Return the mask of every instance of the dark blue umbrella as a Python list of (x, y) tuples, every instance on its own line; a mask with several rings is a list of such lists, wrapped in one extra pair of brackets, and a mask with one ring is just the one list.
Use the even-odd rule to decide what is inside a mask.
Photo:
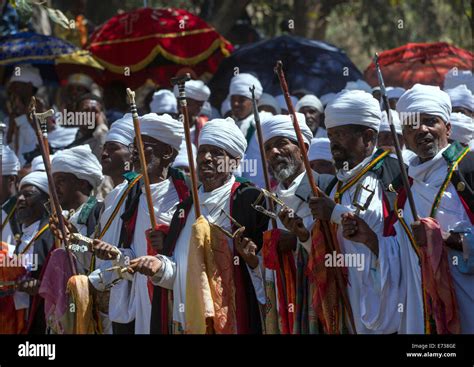
[(39, 68), (42, 76), (45, 80), (56, 81), (59, 79), (63, 79), (70, 74), (80, 72), (88, 74), (95, 79), (99, 77), (103, 67), (95, 61), (88, 51), (80, 49), (74, 45), (62, 39), (56, 37), (43, 35), (31, 32), (22, 32), (0, 38), (0, 66), (8, 68), (5, 74), (8, 75), (13, 67), (22, 64), (32, 64)]
[(278, 60), (282, 60), (284, 69), (290, 92), (300, 89), (305, 89), (319, 96), (332, 92), (339, 92), (345, 86), (348, 81), (354, 81), (363, 78), (361, 73), (348, 57), (344, 51), (327, 43), (295, 36), (284, 35), (269, 40), (265, 40), (244, 46), (237, 50), (222, 62), (210, 82), (210, 87), (212, 91), (212, 103), (216, 106), (220, 106), (221, 101), (226, 97), (230, 80), (238, 68), (238, 73), (249, 72), (257, 76), (262, 84), (264, 92), (277, 96), (282, 93), (278, 79), (273, 70)]

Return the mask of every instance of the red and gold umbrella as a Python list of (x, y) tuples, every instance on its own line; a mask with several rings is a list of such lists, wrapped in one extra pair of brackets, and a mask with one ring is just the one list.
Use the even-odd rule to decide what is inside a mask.
[[(411, 43), (391, 50), (383, 51), (379, 56), (379, 60), (386, 86), (399, 86), (407, 89), (412, 87), (416, 83), (435, 85), (442, 87), (445, 75), (451, 68), (456, 67), (460, 70), (473, 70), (474, 54), (468, 51), (443, 42), (437, 43)], [(364, 72), (364, 79), (372, 86), (378, 85), (378, 82), (374, 64), (372, 62)]]
[(169, 78), (184, 72), (189, 72), (196, 78), (207, 80), (214, 74), (220, 62), (231, 53), (233, 49), (232, 45), (213, 28), (200, 18), (182, 9), (160, 9), (142, 8), (133, 11), (117, 15), (112, 18), (92, 34), (88, 48), (96, 60), (106, 68), (106, 81), (117, 80), (123, 80), (130, 88), (135, 88), (141, 85), (149, 78), (161, 86), (169, 87)]

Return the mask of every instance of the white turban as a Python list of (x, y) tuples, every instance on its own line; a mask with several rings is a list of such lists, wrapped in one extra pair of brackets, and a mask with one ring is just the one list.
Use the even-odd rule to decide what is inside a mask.
[[(185, 83), (185, 90), (186, 98), (194, 99), (194, 100), (203, 102), (208, 100), (210, 96), (211, 92), (206, 84), (200, 80), (190, 80)], [(176, 84), (173, 89), (174, 94), (176, 98), (179, 96), (179, 90)]]
[(262, 86), (259, 80), (254, 76), (250, 74), (246, 73), (240, 73), (232, 78), (230, 83), (229, 92), (230, 96), (234, 95), (238, 95), (246, 97), (250, 99), (253, 97), (249, 89), (250, 87), (255, 86), (255, 90), (254, 93), (257, 100), (261, 97), (263, 90)]
[(150, 113), (139, 117), (140, 125), (141, 135), (148, 136), (171, 146), (178, 151), (179, 151), (184, 135), (184, 127), (182, 122), (174, 119), (169, 114), (158, 115), (155, 113)]
[(464, 144), (469, 144), (474, 138), (474, 120), (470, 117), (461, 113), (452, 113), (450, 119), (451, 126), (451, 130), (450, 139), (456, 141), (458, 141)]
[(276, 99), (272, 95), (265, 93), (263, 93), (260, 98), (258, 102), (258, 106), (269, 106), (275, 109), (276, 113), (279, 114), (281, 113), (281, 110)]
[(406, 89), (399, 87), (387, 87), (386, 90), (388, 99), (397, 99), (401, 97), (406, 90)]
[(363, 125), (378, 131), (380, 126), (382, 116), (379, 103), (371, 94), (360, 90), (344, 90), (336, 95), (335, 99), (326, 106), (325, 113), (325, 124), (327, 129), (340, 126), (349, 125)]
[(80, 73), (76, 73), (69, 76), (67, 82), (68, 85), (75, 85), (82, 86), (86, 88), (90, 91), (92, 90), (94, 82), (92, 78), (85, 74)]
[(203, 104), (200, 112), (199, 115), (205, 116), (209, 118), (211, 117), (212, 113), (212, 109), (211, 104), (207, 101), (206, 100)]
[[(289, 111), (285, 98), (283, 94), (281, 94), (275, 97), (275, 98), (281, 110), (285, 110)], [(298, 111), (295, 106), (298, 102), (298, 101), (297, 97), (293, 96), (290, 95), (290, 98), (294, 107), (295, 107), (295, 110)]]
[(444, 121), (448, 123), (452, 107), (450, 99), (447, 93), (446, 93), (436, 86), (419, 84), (415, 84), (412, 88), (406, 91), (400, 98), (397, 103), (396, 108), (402, 118), (401, 114), (410, 113), (423, 113), (439, 117)]
[(309, 94), (304, 96), (296, 103), (295, 110), (300, 113), (300, 109), (304, 107), (311, 107), (322, 113), (324, 110), (324, 108), (320, 100), (314, 95)]
[(372, 89), (368, 83), (361, 79), (360, 79), (356, 81), (348, 81), (343, 89), (348, 90), (361, 90), (370, 93), (372, 93)]
[[(23, 64), (15, 67), (12, 75), (8, 83), (15, 82), (31, 83), (34, 87), (38, 88), (43, 85), (43, 81), (39, 69), (29, 64)], [(19, 68), (18, 72), (15, 71)]]
[(227, 95), (227, 96), (222, 103), (221, 106), (220, 112), (222, 117), (224, 117), (226, 113), (227, 113), (232, 110), (231, 109), (230, 95)]
[(319, 98), (324, 107), (325, 106), (335, 98), (337, 94), (335, 93), (328, 93), (323, 95)]
[(127, 146), (134, 142), (133, 141), (135, 134), (132, 115), (131, 113), (126, 113), (123, 117), (119, 119), (112, 123), (106, 138), (106, 142), (117, 142)]
[(20, 163), (16, 155), (12, 149), (11, 150), (9, 146), (3, 145), (2, 148), (2, 176), (4, 176), (17, 175), (20, 168)]
[[(188, 167), (189, 169), (189, 162), (187, 152), (186, 144), (185, 140), (183, 140), (179, 152), (172, 165), (172, 167)], [(192, 143), (192, 153), (194, 160), (194, 162), (196, 162), (197, 150), (196, 146)]]
[(332, 154), (330, 148), (330, 140), (327, 138), (313, 138), (308, 152), (308, 157), (309, 161), (320, 160), (324, 160), (332, 162), (333, 160)]
[[(41, 155), (34, 157), (33, 160), (31, 162), (31, 172), (38, 171), (45, 171), (45, 167), (43, 159)], [(52, 160), (52, 156), (50, 154), (50, 160)]]
[(23, 178), (20, 182), (19, 188), (21, 189), (23, 186), (28, 185), (32, 185), (36, 187), (42, 191), (47, 194), (49, 193), (48, 181), (46, 172), (39, 171), (35, 171), (30, 173), (23, 177)]
[(175, 96), (171, 91), (164, 89), (157, 91), (153, 94), (152, 100), (149, 106), (151, 112), (159, 114), (168, 113), (177, 113), (178, 111), (177, 104), (177, 100)]
[(80, 179), (88, 181), (94, 189), (100, 185), (103, 179), (102, 168), (98, 160), (91, 150), (89, 145), (82, 145), (56, 152), (52, 161), (52, 173), (60, 172), (73, 174), (75, 176)]
[(219, 147), (223, 149), (235, 158), (243, 158), (245, 152), (247, 148), (247, 141), (241, 131), (232, 118), (229, 117), (225, 119), (217, 119), (211, 120), (205, 124), (201, 130), (199, 137), (199, 145), (211, 145)]
[(444, 84), (444, 89), (450, 89), (454, 88), (459, 85), (466, 85), (469, 90), (474, 94), (474, 77), (471, 70), (460, 70), (455, 67), (447, 71), (449, 72), (445, 75)]
[[(261, 124), (263, 140), (264, 143), (276, 136), (285, 137), (294, 141), (297, 142), (297, 137), (294, 128), (291, 115), (275, 115), (264, 120)], [(299, 126), (305, 143), (309, 146), (313, 137), (313, 135), (306, 122), (305, 116), (299, 112), (296, 113)]]
[[(390, 114), (392, 119), (392, 123), (394, 124), (395, 128), (397, 134), (402, 135), (402, 129), (400, 121), (398, 114), (398, 112), (394, 110), (390, 110)], [(384, 111), (382, 111), (382, 118), (380, 127), (379, 132), (390, 132), (390, 128), (388, 119), (387, 117), (387, 113)]]
[(454, 88), (445, 90), (445, 92), (449, 95), (451, 102), (452, 108), (458, 107), (462, 107), (467, 109), (470, 111), (474, 111), (474, 97), (470, 90), (464, 85), (460, 85)]

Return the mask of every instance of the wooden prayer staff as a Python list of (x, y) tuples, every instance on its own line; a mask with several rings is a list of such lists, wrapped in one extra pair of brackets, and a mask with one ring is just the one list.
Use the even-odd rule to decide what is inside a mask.
[(44, 144), (48, 157), (48, 159), (50, 155), (48, 138), (47, 127), (47, 120), (48, 118), (53, 116), (54, 115), (54, 111), (55, 110), (51, 109), (42, 113), (38, 113), (37, 112), (36, 117), (39, 123), (42, 133)]
[(59, 201), (51, 170), (51, 164), (49, 156), (49, 150), (46, 149), (40, 126), (37, 119), (44, 119), (51, 115), (55, 112), (51, 110), (38, 114), (36, 112), (36, 102), (35, 97), (32, 96), (29, 109), (37, 138), (39, 147), (44, 163), (47, 176), (50, 200), (52, 204), (53, 213), (57, 215), (59, 228), (62, 235), (64, 248), (67, 252), (72, 274), (76, 276), (77, 272), (71, 253), (68, 248), (68, 244), (66, 238), (66, 232), (64, 220), (62, 214), (62, 210)]
[(412, 214), (415, 221), (419, 218), (418, 217), (411, 189), (409, 182), (407, 173), (405, 169), (404, 162), (396, 130), (391, 117), (391, 112), (390, 107), (381, 69), (379, 63), (379, 57), (377, 52), (374, 57), (374, 62), (379, 83), (380, 89), (381, 94), (385, 111), (386, 111), (390, 129), (395, 146), (396, 154), (398, 159), (398, 163), (400, 167), (401, 175), (403, 184), (406, 191)]
[[(292, 120), (298, 143), (301, 152), (306, 173), (313, 195), (317, 197), (321, 196), (319, 189), (316, 184), (314, 179), (313, 172), (310, 165), (306, 149), (301, 131), (298, 122), (295, 109), (291, 100), (287, 83), (283, 70), (283, 65), (281, 60), (278, 60), (274, 71), (278, 76), (288, 109), (290, 116), (292, 116)], [(352, 311), (347, 294), (342, 272), (335, 268), (336, 279), (342, 300), (350, 321), (354, 333), (356, 333), (355, 323), (354, 323)], [(336, 243), (334, 243), (329, 222), (320, 220), (322, 232), (325, 241), (328, 245), (328, 249), (331, 254), (334, 251), (341, 253)]]
[(197, 188), (197, 177), (192, 149), (189, 118), (185, 90), (185, 82), (191, 79), (189, 73), (185, 74), (187, 75), (172, 78), (171, 83), (173, 86), (177, 84), (179, 93), (178, 98), (183, 119), (186, 145), (189, 164), (190, 173), (192, 186), (192, 193), (195, 211), (196, 218), (201, 216), (199, 200)]
[[(252, 94), (252, 99), (254, 118), (255, 121), (258, 140), (263, 171), (265, 183), (266, 190), (271, 193), (270, 179), (268, 173), (267, 159), (266, 154), (264, 148), (263, 136), (261, 126), (260, 118), (254, 92), (255, 90), (254, 84), (251, 88), (250, 86), (249, 89)], [(269, 207), (270, 211), (274, 213), (274, 204), (272, 200), (267, 200)], [(277, 227), (276, 219), (271, 217), (272, 222), (272, 226), (275, 230)]]
[(129, 98), (130, 105), (133, 121), (135, 133), (136, 145), (137, 150), (138, 150), (141, 169), (144, 180), (146, 199), (149, 212), (151, 227), (154, 230), (156, 227), (156, 222), (150, 187), (150, 183), (148, 174), (147, 169), (147, 163), (145, 157), (143, 144), (141, 136), (141, 133), (136, 104), (135, 101), (135, 93), (129, 88), (127, 88), (127, 94)]

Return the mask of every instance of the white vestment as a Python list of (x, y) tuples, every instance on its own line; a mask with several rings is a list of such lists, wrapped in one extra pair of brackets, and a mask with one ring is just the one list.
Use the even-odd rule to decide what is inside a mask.
[[(401, 224), (397, 222), (396, 227), (397, 236), (402, 250), (402, 265), (408, 288), (405, 313), (400, 328), (399, 333), (424, 333), (424, 319), (421, 282), (421, 271), (418, 258)], [(413, 178), (413, 183), (411, 188), (418, 215), (422, 217), (429, 217), (433, 203), (442, 184), (448, 173), (448, 165), (442, 154), (447, 147), (439, 152), (433, 159), (420, 164), (418, 158), (412, 160), (409, 169), (409, 176)], [(453, 265), (453, 256), (458, 255), (462, 257), (462, 253), (448, 248), (448, 258), (459, 308), (460, 323), (462, 333), (474, 333), (474, 278), (472, 274), (464, 274), (458, 271), (457, 265)], [(436, 217), (443, 231), (447, 232), (459, 222), (470, 222), (457, 193), (453, 185), (450, 182), (440, 202)], [(408, 226), (413, 222), (413, 217), (407, 200), (403, 212), (404, 219)]]
[[(337, 238), (342, 252), (349, 261), (345, 263), (349, 273), (347, 291), (352, 310), (357, 334), (388, 334), (397, 332), (400, 320), (400, 315), (397, 308), (405, 292), (401, 283), (400, 258), (400, 250), (396, 241), (385, 241), (379, 248), (379, 253), (378, 257), (363, 244), (346, 239), (342, 235), (341, 215), (346, 212), (356, 212), (353, 201), (358, 184), (376, 191), (367, 210), (362, 211), (358, 214), (381, 239), (384, 227), (383, 206), (383, 191), (374, 173), (369, 171), (355, 184), (343, 193), (340, 204), (337, 204), (332, 214), (331, 221), (339, 225), (337, 231)], [(372, 154), (355, 167), (348, 171), (339, 170), (337, 177), (344, 185), (354, 177), (367, 165), (374, 159)], [(338, 186), (334, 187), (330, 196), (334, 198)]]

